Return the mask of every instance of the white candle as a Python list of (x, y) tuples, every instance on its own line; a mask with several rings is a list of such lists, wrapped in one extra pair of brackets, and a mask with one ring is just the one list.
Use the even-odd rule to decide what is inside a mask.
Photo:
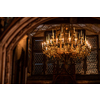
[(75, 45), (77, 42), (77, 38), (75, 38)]
[(91, 50), (91, 45), (90, 48)]
[(46, 49), (47, 51), (47, 46)]
[(75, 31), (75, 36), (77, 39), (77, 33)]
[(69, 38), (69, 42), (71, 42), (71, 38)]
[(42, 49), (43, 47), (43, 42), (42, 44)]
[(56, 45), (58, 42), (58, 38), (56, 38)]
[(84, 38), (84, 33), (83, 35), (83, 40)]
[(44, 43), (44, 47), (46, 45), (45, 41)]
[(50, 40), (51, 45), (52, 44), (52, 40)]
[(74, 34), (75, 32), (75, 26), (74, 28)]
[(64, 38), (62, 38), (62, 39), (64, 43)]
[(54, 30), (52, 28), (52, 35), (54, 39)]

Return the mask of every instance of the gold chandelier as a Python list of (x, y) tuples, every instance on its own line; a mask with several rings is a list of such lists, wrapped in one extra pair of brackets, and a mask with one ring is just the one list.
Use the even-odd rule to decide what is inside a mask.
[(86, 37), (82, 32), (81, 30), (81, 33), (77, 33), (75, 30), (75, 29), (74, 27), (71, 31), (70, 29), (68, 30), (69, 29), (65, 26), (61, 26), (59, 31), (58, 29), (54, 30), (57, 32), (55, 34), (53, 29), (52, 31), (52, 35), (51, 37), (48, 33), (48, 37), (46, 37), (46, 42), (42, 43), (42, 47), (43, 55), (44, 53), (47, 57), (52, 58), (50, 57), (61, 59), (66, 55), (67, 55), (71, 58), (74, 59), (79, 58), (79, 59), (83, 58), (82, 59), (89, 55), (91, 51), (91, 47), (89, 43), (88, 42), (87, 40), (86, 42)]

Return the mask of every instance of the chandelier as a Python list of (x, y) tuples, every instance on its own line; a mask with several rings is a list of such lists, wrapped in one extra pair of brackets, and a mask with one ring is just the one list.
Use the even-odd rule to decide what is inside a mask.
[[(66, 26), (61, 26), (60, 29), (58, 29), (52, 30), (52, 35), (51, 37), (48, 33), (48, 36), (46, 38), (46, 42), (42, 43), (42, 47), (43, 55), (44, 53), (47, 57), (51, 58), (51, 57), (59, 59), (65, 58), (63, 57), (68, 56), (73, 59), (78, 59), (76, 58), (81, 59), (81, 58), (83, 59), (90, 54), (91, 50), (91, 46), (88, 42), (87, 40), (86, 42), (86, 37), (82, 31), (79, 33), (75, 31), (75, 27), (71, 29), (69, 26), (69, 30)], [(54, 32), (55, 30), (55, 34)]]

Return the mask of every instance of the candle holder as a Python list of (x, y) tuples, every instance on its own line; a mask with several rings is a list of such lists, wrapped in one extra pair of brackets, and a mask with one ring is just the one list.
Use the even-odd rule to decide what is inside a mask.
[(51, 57), (62, 60), (63, 58), (64, 60), (64, 55), (67, 56), (68, 54), (69, 58), (74, 59), (78, 59), (76, 58), (81, 59), (81, 58), (83, 59), (88, 55), (89, 55), (91, 51), (91, 47), (89, 43), (88, 42), (87, 40), (86, 42), (86, 36), (84, 36), (84, 34), (82, 32), (78, 34), (79, 33), (75, 32), (75, 28), (73, 28), (73, 31), (68, 30), (70, 31), (67, 33), (66, 34), (66, 29), (65, 25), (63, 26), (61, 26), (60, 31), (56, 29), (56, 33), (55, 34), (53, 29), (52, 32), (51, 40), (49, 34), (47, 39), (47, 36), (46, 38), (46, 42), (42, 43), (42, 47), (43, 55), (44, 53), (47, 57), (51, 58)]

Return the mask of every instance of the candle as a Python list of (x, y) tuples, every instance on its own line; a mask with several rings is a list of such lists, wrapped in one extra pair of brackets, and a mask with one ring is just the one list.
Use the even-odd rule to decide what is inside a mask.
[(56, 45), (58, 42), (58, 38), (56, 38)]
[(62, 38), (63, 43), (64, 42), (64, 38)]
[(48, 39), (47, 44), (49, 44), (49, 40)]
[(86, 40), (86, 35), (85, 37), (85, 42)]
[(74, 34), (75, 32), (75, 26), (74, 28)]
[(51, 45), (52, 44), (52, 40), (50, 40)]
[(89, 45), (88, 41), (87, 40), (86, 43), (88, 47)]
[(79, 34), (79, 40), (80, 38), (80, 32)]
[(47, 51), (47, 46), (46, 49)]
[(48, 39), (47, 40), (47, 35), (46, 38), (46, 43)]
[(71, 38), (69, 38), (69, 42), (71, 42)]
[(77, 39), (77, 33), (75, 31), (75, 36)]
[(61, 32), (63, 32), (63, 27), (61, 27)]
[(45, 41), (44, 43), (44, 47), (46, 45)]
[(42, 44), (42, 49), (43, 47), (43, 42)]
[(83, 35), (83, 40), (84, 38), (84, 33)]
[(52, 28), (52, 35), (54, 39), (54, 30)]
[(91, 45), (90, 48), (91, 50)]
[(69, 39), (70, 37), (70, 30), (69, 32)]
[(82, 37), (81, 39), (81, 46), (82, 44)]
[(77, 42), (77, 38), (75, 38), (75, 45)]

